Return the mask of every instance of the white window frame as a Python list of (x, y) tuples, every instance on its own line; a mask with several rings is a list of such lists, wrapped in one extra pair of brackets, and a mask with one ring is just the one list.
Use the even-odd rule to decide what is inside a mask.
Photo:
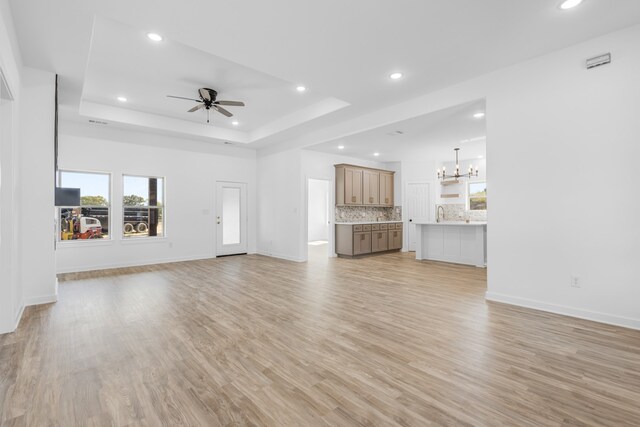
[[(123, 173), (121, 177), (122, 181), (122, 190), (120, 203), (122, 204), (121, 238), (123, 242), (130, 243), (134, 242), (155, 241), (167, 238), (166, 217), (166, 201), (167, 197), (166, 190), (166, 177), (164, 176), (147, 175)], [(162, 209), (162, 236), (139, 236), (141, 237), (126, 236), (124, 228), (125, 224), (125, 208), (128, 207), (124, 205), (125, 190), (125, 177), (156, 179), (162, 179), (162, 192), (163, 196), (161, 209)], [(157, 209), (160, 207), (156, 207), (144, 205), (139, 207), (153, 208)]]
[[(478, 209), (472, 210), (471, 207), (471, 193), (470, 188), (472, 184), (483, 183), (487, 186), (487, 181), (485, 180), (474, 180), (472, 181), (468, 181), (466, 185), (466, 210), (468, 211), (479, 212), (486, 212), (486, 209)], [(487, 207), (488, 205), (488, 195), (487, 197)]]
[[(62, 178), (62, 173), (76, 173), (100, 175), (108, 175), (108, 193), (109, 197), (107, 206), (108, 212), (108, 237), (100, 239), (87, 239), (65, 240), (61, 240), (61, 225), (60, 221), (62, 208), (93, 207), (91, 206), (56, 206), (56, 224), (57, 232), (56, 243), (65, 245), (84, 244), (104, 244), (112, 242), (114, 240), (113, 236), (112, 205), (113, 196), (112, 173), (105, 171), (86, 170), (74, 169), (58, 169), (56, 176), (56, 184), (60, 186)], [(92, 206), (96, 208), (104, 206)]]

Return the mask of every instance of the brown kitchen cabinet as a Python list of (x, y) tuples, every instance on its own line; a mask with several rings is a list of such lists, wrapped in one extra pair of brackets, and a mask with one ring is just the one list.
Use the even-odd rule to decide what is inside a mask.
[(402, 231), (402, 224), (398, 223), (392, 228), (388, 229), (388, 250), (397, 250), (402, 248), (402, 242), (403, 238)]
[(380, 205), (379, 196), (380, 198), (380, 172), (371, 170), (364, 169), (363, 172), (363, 205)]
[(380, 252), (388, 250), (388, 230), (382, 230), (380, 231), (372, 231), (372, 247), (371, 252)]
[(393, 250), (400, 250), (402, 247), (402, 223), (398, 222), (396, 223), (341, 224), (336, 224), (335, 229), (335, 237), (336, 253), (340, 256), (347, 257), (351, 257)]
[(395, 172), (344, 164), (335, 165), (336, 175), (335, 181), (336, 185), (335, 201), (337, 206), (379, 206), (394, 207), (394, 196), (393, 192)]
[(363, 179), (364, 170), (357, 168), (345, 166), (341, 167), (336, 167), (336, 205), (362, 205)]
[(379, 176), (379, 201), (380, 205), (394, 207), (394, 174), (387, 172), (381, 172)]

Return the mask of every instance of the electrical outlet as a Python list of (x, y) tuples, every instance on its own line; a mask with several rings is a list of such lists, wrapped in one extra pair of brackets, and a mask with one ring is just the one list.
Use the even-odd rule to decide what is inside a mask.
[(582, 287), (582, 283), (580, 277), (576, 276), (571, 276), (571, 281), (570, 283), (571, 287), (576, 288), (580, 288)]

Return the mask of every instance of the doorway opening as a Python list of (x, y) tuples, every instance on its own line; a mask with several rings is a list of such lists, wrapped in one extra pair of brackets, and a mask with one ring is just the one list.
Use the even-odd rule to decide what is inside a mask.
[(330, 255), (332, 238), (331, 237), (330, 193), (330, 180), (316, 179), (309, 178), (307, 185), (307, 243), (308, 260), (328, 259)]

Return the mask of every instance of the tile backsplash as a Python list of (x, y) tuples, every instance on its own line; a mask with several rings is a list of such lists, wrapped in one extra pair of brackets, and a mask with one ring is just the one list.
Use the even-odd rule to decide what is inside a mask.
[(335, 206), (335, 221), (339, 222), (386, 221), (402, 221), (402, 210), (401, 206), (389, 207), (350, 206)]
[(442, 206), (444, 209), (445, 221), (456, 221), (469, 219), (471, 221), (487, 221), (487, 211), (466, 211), (466, 204), (444, 204), (440, 205), (435, 205), (437, 210), (437, 206)]

